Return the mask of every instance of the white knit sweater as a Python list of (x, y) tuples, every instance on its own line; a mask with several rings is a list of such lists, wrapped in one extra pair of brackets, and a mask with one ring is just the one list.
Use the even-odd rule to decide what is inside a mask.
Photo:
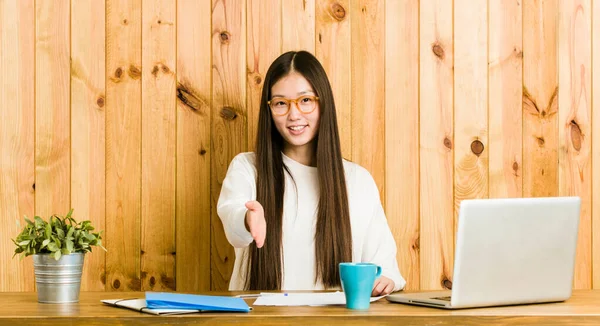
[[(283, 161), (294, 177), (294, 181), (285, 173), (286, 181), (284, 199), (282, 244), (283, 244), (283, 275), (282, 290), (321, 290), (324, 286), (319, 282), (315, 283), (316, 268), (314, 240), (319, 196), (319, 188), (317, 168), (301, 164), (283, 155)], [(396, 256), (396, 244), (388, 225), (375, 182), (367, 170), (355, 163), (343, 161), (347, 186), (352, 233), (353, 262), (374, 262), (382, 267), (382, 274), (395, 282), (394, 292), (403, 289), (406, 283), (399, 271)], [(227, 239), (235, 248), (236, 257), (229, 290), (243, 290), (245, 282), (248, 248), (253, 239), (245, 227), (244, 221), (246, 212), (245, 202), (256, 199), (256, 170), (254, 153), (240, 153), (232, 160), (222, 186), (217, 208), (218, 214), (222, 221)]]

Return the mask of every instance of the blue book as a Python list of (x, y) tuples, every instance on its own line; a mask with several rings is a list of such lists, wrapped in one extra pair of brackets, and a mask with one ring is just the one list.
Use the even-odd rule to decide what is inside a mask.
[(203, 311), (245, 312), (249, 312), (251, 309), (242, 298), (223, 296), (201, 295), (175, 293), (169, 292), (146, 292), (145, 296), (148, 308), (155, 309), (195, 309)]

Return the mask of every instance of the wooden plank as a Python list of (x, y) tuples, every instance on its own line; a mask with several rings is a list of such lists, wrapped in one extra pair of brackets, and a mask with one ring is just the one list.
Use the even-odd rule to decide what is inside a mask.
[(141, 245), (141, 271), (142, 291), (158, 291), (175, 290), (175, 208), (176, 108), (175, 94), (176, 90), (176, 2), (172, 1), (151, 0), (143, 2), (142, 11), (142, 141), (142, 189), (141, 222), (142, 226)]
[(351, 57), (350, 53), (351, 39), (351, 32), (349, 8), (349, 0), (327, 0), (316, 2), (316, 29), (317, 33), (316, 56), (322, 64), (328, 75), (332, 89), (336, 106), (338, 125), (342, 150), (342, 154), (345, 159), (352, 160), (352, 134), (351, 123), (352, 119), (351, 102)]
[(211, 1), (179, 0), (177, 4), (177, 110), (177, 142), (176, 251), (176, 275), (177, 291), (186, 292), (210, 291), (210, 157), (210, 141), (211, 55), (210, 47), (211, 27)]
[(264, 79), (267, 71), (270, 65), (281, 53), (281, 0), (247, 0), (248, 11), (247, 18), (247, 95), (248, 125), (248, 150), (253, 152), (255, 148), (261, 97)]
[[(592, 269), (593, 275), (592, 282), (592, 286), (595, 290), (600, 288), (600, 246), (598, 245), (600, 238), (600, 133), (599, 129), (600, 123), (600, 64), (592, 64), (592, 85), (594, 85), (592, 92), (592, 101), (593, 105), (592, 112), (592, 130), (596, 130), (592, 135), (592, 174), (593, 178), (592, 185), (592, 233), (592, 244), (596, 243), (592, 248)], [(600, 39), (597, 37), (592, 37), (592, 62), (600, 63)], [(592, 35), (600, 35), (600, 20), (596, 19), (592, 19)], [(592, 17), (600, 17), (600, 2), (592, 2)]]
[(487, 49), (487, 3), (483, 1), (457, 0), (454, 3), (454, 23), (455, 87), (454, 102), (455, 136), (454, 183), (455, 230), (456, 232), (460, 202), (465, 199), (484, 198), (489, 197), (488, 164), (489, 158), (488, 139), (488, 111), (487, 84), (488, 80)]
[(397, 257), (400, 270), (407, 282), (406, 290), (420, 290), (419, 271), (419, 165), (419, 32), (419, 9), (418, 2), (406, 1), (407, 2), (387, 1), (385, 11), (386, 16), (385, 93), (385, 119), (387, 127), (385, 131), (386, 163), (386, 208), (387, 218), (398, 248)]
[(353, 86), (351, 95), (352, 121), (352, 155), (353, 161), (366, 168), (372, 175), (378, 187), (381, 197), (382, 203), (385, 202), (385, 106), (385, 96), (380, 92), (385, 86), (385, 45), (384, 2), (379, 0), (359, 0), (351, 1), (350, 10), (353, 14), (351, 22), (351, 35), (352, 39), (351, 50), (351, 82)]
[(215, 290), (226, 290), (231, 276), (235, 256), (233, 249), (226, 239), (220, 219), (217, 214), (216, 208), (221, 186), (231, 160), (239, 153), (247, 150), (247, 112), (245, 108), (246, 102), (246, 62), (244, 54), (246, 50), (246, 8), (245, 1), (237, 1), (227, 2), (223, 0), (213, 0), (212, 13), (212, 120), (211, 149), (213, 154), (211, 158), (211, 272), (212, 283), (211, 288)]
[(489, 105), (489, 198), (522, 197), (523, 190), (522, 153), (523, 134), (522, 99), (523, 80), (522, 7), (521, 3), (516, 1), (490, 0), (489, 8)]
[[(97, 230), (105, 230), (105, 69), (105, 1), (99, 0), (71, 1), (71, 58), (71, 121), (73, 136), (71, 142), (71, 200), (74, 216), (78, 220), (90, 219)], [(81, 291), (105, 291), (105, 251), (97, 247), (92, 253), (86, 254), (81, 284)]]
[(141, 0), (107, 0), (106, 9), (106, 94), (106, 240), (107, 249), (106, 262), (108, 290), (126, 291), (131, 290), (141, 290), (140, 270), (141, 196), (141, 39)]
[(558, 195), (558, 119), (557, 110), (558, 106), (557, 41), (558, 2), (554, 0), (529, 0), (523, 2), (523, 132), (523, 152), (527, 154), (523, 156), (523, 197), (542, 197)]
[(450, 288), (453, 268), (453, 143), (453, 56), (452, 3), (444, 0), (422, 0), (420, 4), (420, 78), (419, 82), (420, 94), (420, 199), (436, 198), (433, 200), (420, 200), (421, 219), (420, 224), (420, 288), (424, 290)]
[(578, 289), (588, 289), (592, 287), (592, 271), (591, 250), (592, 246), (591, 203), (592, 180), (591, 159), (591, 123), (591, 73), (591, 5), (590, 0), (560, 0), (559, 5), (558, 47), (559, 71), (559, 92), (558, 96), (559, 104), (559, 196), (579, 196), (582, 201), (579, 228), (576, 263), (574, 281), (574, 287)]
[[(315, 0), (282, 0), (281, 8), (282, 20), (282, 52), (303, 50), (315, 53)], [(265, 21), (261, 23), (271, 26), (279, 26), (274, 23)]]
[(31, 257), (23, 260), (13, 257), (15, 247), (9, 239), (14, 239), (21, 231), (24, 224), (23, 216), (34, 217), (34, 168), (34, 113), (35, 47), (35, 5), (33, 0), (10, 0), (0, 2), (0, 117), (0, 152), (0, 214), (5, 222), (0, 228), (0, 237), (4, 241), (0, 249), (0, 265), (3, 269), (0, 273), (0, 292), (13, 291), (34, 291), (33, 266)]
[(36, 78), (35, 92), (36, 100), (35, 126), (36, 132), (35, 147), (36, 189), (35, 214), (47, 218), (53, 214), (67, 214), (70, 208), (70, 67), (69, 63), (70, 55), (70, 8), (68, 0), (55, 1), (51, 0), (37, 0), (36, 5)]

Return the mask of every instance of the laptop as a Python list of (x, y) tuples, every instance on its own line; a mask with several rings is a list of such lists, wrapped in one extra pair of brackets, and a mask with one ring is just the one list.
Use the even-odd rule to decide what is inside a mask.
[(442, 291), (406, 293), (399, 292), (385, 297), (391, 302), (418, 305), (448, 309), (483, 307), (565, 301), (571, 297), (574, 272), (581, 201), (580, 197), (546, 197), (544, 198), (516, 198), (463, 200), (460, 205), (456, 243), (452, 291)]

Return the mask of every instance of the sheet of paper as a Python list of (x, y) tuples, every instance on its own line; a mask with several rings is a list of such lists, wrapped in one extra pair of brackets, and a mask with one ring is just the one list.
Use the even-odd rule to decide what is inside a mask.
[[(261, 293), (261, 296), (257, 298), (253, 305), (264, 306), (312, 306), (335, 305), (345, 305), (346, 301), (344, 293), (339, 291), (337, 292), (315, 293)], [(371, 297), (370, 301), (373, 302), (382, 298), (383, 296)]]

